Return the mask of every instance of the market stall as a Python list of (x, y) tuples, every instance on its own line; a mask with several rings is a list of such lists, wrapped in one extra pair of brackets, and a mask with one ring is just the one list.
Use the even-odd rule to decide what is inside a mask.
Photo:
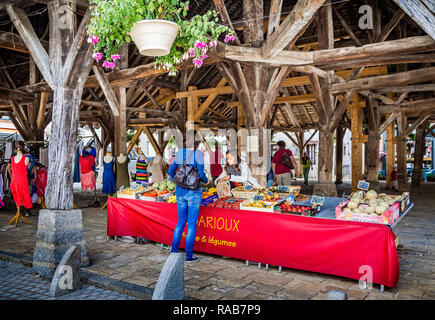
[[(304, 208), (317, 207), (311, 203), (311, 197), (303, 202), (292, 202), (299, 214), (283, 214), (278, 204), (283, 202), (276, 202), (268, 208), (266, 203), (263, 208), (255, 207), (243, 207), (246, 200), (233, 197), (226, 197), (206, 203), (211, 194), (205, 194), (198, 220), (195, 247), (196, 251), (279, 266), (328, 274), (359, 280), (364, 276), (368, 265), (374, 273), (372, 282), (390, 287), (395, 287), (399, 278), (399, 262), (396, 250), (397, 238), (388, 224), (343, 220), (337, 219), (337, 210), (350, 201), (343, 198), (325, 198), (321, 208), (313, 217), (304, 216)], [(178, 217), (176, 204), (172, 203), (110, 197), (108, 203), (107, 236), (137, 236), (170, 245)], [(407, 203), (407, 208), (397, 215), (397, 220), (410, 209), (411, 204)], [(180, 247), (184, 247), (183, 239)]]

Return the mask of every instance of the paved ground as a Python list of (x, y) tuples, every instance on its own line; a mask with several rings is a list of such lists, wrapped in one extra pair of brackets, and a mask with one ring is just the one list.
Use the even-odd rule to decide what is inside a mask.
[(81, 289), (72, 293), (55, 298), (49, 295), (50, 282), (32, 274), (31, 269), (32, 268), (11, 262), (0, 260), (0, 300), (134, 300), (136, 298), (116, 292), (99, 288), (89, 285), (83, 284)]
[[(435, 218), (433, 211), (435, 204), (435, 184), (429, 184), (412, 191), (411, 198), (415, 205), (411, 213), (401, 221), (395, 231), (399, 237), (400, 279), (396, 289), (386, 288), (384, 293), (380, 293), (377, 285), (371, 290), (361, 291), (356, 281), (338, 277), (284, 268), (281, 274), (276, 267), (272, 267), (267, 271), (252, 264), (246, 268), (244, 261), (203, 254), (199, 254), (201, 261), (185, 266), (186, 297), (196, 299), (324, 299), (327, 291), (333, 289), (346, 291), (350, 299), (435, 299), (435, 261), (434, 257), (435, 241)], [(115, 284), (135, 285), (147, 288), (148, 292), (152, 292), (169, 251), (163, 250), (151, 243), (145, 245), (125, 243), (106, 239), (106, 211), (98, 208), (82, 208), (88, 251), (92, 266), (82, 269), (93, 275), (105, 277), (100, 286), (109, 288)], [(30, 217), (31, 225), (19, 224), (17, 229), (7, 225), (15, 212), (11, 204), (7, 203), (8, 207), (0, 211), (0, 251), (11, 252), (32, 258), (38, 217)], [(85, 207), (91, 198), (90, 194), (76, 194), (76, 203), (81, 207)], [(349, 185), (341, 185), (338, 193), (349, 192)], [(313, 185), (303, 188), (302, 193), (311, 194)], [(150, 299), (151, 293), (141, 295), (141, 298)], [(100, 194), (99, 201), (104, 204), (104, 197)]]

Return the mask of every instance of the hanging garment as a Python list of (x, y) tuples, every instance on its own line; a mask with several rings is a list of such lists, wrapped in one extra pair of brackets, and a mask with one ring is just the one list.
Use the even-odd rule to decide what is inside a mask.
[(74, 173), (73, 182), (80, 182), (80, 173), (79, 156), (80, 156), (79, 147), (77, 147), (76, 150), (76, 155), (74, 165)]
[(92, 191), (95, 189), (96, 185), (95, 176), (95, 172), (91, 170), (87, 173), (83, 174), (82, 172), (81, 177), (81, 183), (82, 191)]
[(27, 166), (25, 162), (26, 157), (23, 155), (19, 162), (15, 164), (15, 155), (11, 160), (12, 175), (11, 179), (10, 188), (15, 202), (18, 208), (23, 204), (26, 209), (30, 209), (32, 206), (32, 201), (29, 190), (29, 184), (27, 176)]
[(79, 157), (80, 169), (81, 174), (85, 174), (91, 171), (93, 171), (93, 168), (95, 164), (95, 157), (91, 155), (87, 155), (89, 156), (81, 156)]
[(37, 195), (40, 197), (42, 196), (43, 198), (45, 195), (45, 191), (47, 183), (47, 175), (46, 168), (44, 167), (38, 170), (37, 169), (37, 174), (35, 182)]
[(127, 158), (123, 163), (119, 163), (118, 159), (116, 159), (116, 189), (119, 190), (121, 186), (124, 186), (125, 188), (130, 186), (130, 181), (128, 169), (128, 165), (129, 159)]
[(0, 173), (0, 199), (2, 200), (4, 198), (4, 194), (3, 187), (4, 187), (3, 182), (3, 177)]
[[(95, 160), (97, 157), (97, 153), (95, 147), (88, 147), (91, 149), (87, 152), (94, 157)], [(86, 151), (87, 147), (82, 150), (82, 156), (85, 156)], [(96, 171), (95, 161), (92, 169), (94, 171)]]
[(114, 162), (114, 158), (108, 163), (106, 163), (103, 159), (103, 165), (104, 169), (103, 174), (103, 188), (102, 192), (105, 194), (114, 194), (116, 191), (116, 183), (115, 174), (113, 168)]
[(46, 167), (48, 167), (48, 148), (40, 148), (39, 158), (39, 163)]
[(148, 175), (147, 170), (148, 164), (146, 160), (142, 160), (138, 159), (136, 163), (136, 182), (139, 183), (147, 183), (148, 181)]
[(152, 179), (153, 182), (160, 182), (164, 180), (167, 172), (168, 172), (168, 165), (167, 165), (165, 160), (160, 156), (158, 155), (153, 158), (151, 165)]
[(5, 147), (5, 151), (4, 158), (5, 160), (9, 160), (11, 158), (12, 154), (12, 142), (8, 141), (7, 143), (6, 141)]

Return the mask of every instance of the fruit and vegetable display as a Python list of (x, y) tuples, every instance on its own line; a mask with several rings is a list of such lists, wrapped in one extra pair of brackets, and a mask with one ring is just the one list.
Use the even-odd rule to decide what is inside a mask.
[(315, 216), (320, 210), (320, 206), (317, 204), (313, 204), (312, 206), (306, 205), (296, 205), (289, 202), (281, 202), (274, 207), (274, 212), (276, 212), (286, 214), (293, 214), (305, 216)]
[(232, 191), (234, 191), (239, 192), (237, 191), (245, 192), (245, 191), (249, 192), (258, 193), (262, 191), (263, 189), (258, 188), (254, 187), (250, 190), (246, 190), (244, 186), (238, 186), (240, 187), (233, 188)]
[(176, 203), (176, 195), (171, 195), (168, 199), (168, 201), (166, 202), (171, 203)]
[(217, 192), (216, 193), (216, 188), (210, 188), (207, 190), (203, 190), (202, 193), (202, 199), (205, 199), (216, 194)]
[(146, 190), (148, 190), (140, 185), (137, 189), (127, 188), (120, 190), (117, 191), (117, 197), (120, 198), (126, 198), (135, 199), (136, 194), (137, 194)]
[(271, 208), (273, 205), (273, 203), (262, 201), (253, 201), (245, 204), (245, 206), (249, 207), (260, 208)]
[(174, 191), (176, 187), (176, 184), (172, 181), (166, 179), (160, 182), (156, 182), (151, 186), (156, 190), (162, 191), (166, 190), (170, 192)]
[(402, 196), (391, 196), (384, 193), (378, 193), (374, 190), (370, 190), (363, 195), (361, 192), (355, 192), (351, 197), (347, 205), (342, 208), (342, 211), (346, 213), (352, 213), (374, 215), (381, 215), (393, 204), (402, 200)]
[(217, 199), (215, 202), (207, 204), (207, 206), (211, 207), (224, 208), (236, 209), (240, 209), (240, 204), (245, 200), (232, 197), (224, 197)]
[[(296, 197), (299, 193), (301, 189), (301, 186), (282, 186), (281, 189), (278, 185), (278, 187), (271, 187), (266, 190), (274, 194), (294, 194), (295, 196)], [(285, 192), (284, 190), (283, 188), (285, 188)]]

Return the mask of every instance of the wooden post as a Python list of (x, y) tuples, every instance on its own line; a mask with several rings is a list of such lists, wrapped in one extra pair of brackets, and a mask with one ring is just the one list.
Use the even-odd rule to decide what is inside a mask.
[(429, 122), (425, 122), (417, 128), (416, 132), (415, 145), (414, 160), (414, 164), (412, 174), (412, 182), (411, 180), (412, 185), (419, 186), (423, 179), (423, 159), (425, 151), (425, 135), (428, 123)]
[[(387, 127), (386, 132), (386, 182), (387, 188), (391, 189), (392, 185), (391, 184), (391, 174), (395, 160), (395, 151), (394, 126), (394, 122)], [(387, 117), (389, 116), (388, 114)]]
[(336, 130), (336, 147), (335, 151), (336, 161), (336, 179), (335, 183), (337, 184), (341, 184), (343, 183), (342, 179), (343, 175), (343, 143), (344, 133), (346, 129), (341, 125), (339, 125)]
[(398, 135), (397, 136), (397, 176), (398, 180), (399, 190), (407, 190), (408, 186), (407, 179), (406, 156), (406, 145), (407, 137), (405, 136), (406, 128), (406, 115), (402, 112), (397, 120)]
[[(195, 115), (198, 110), (198, 96), (191, 94), (190, 94), (187, 99), (187, 117), (186, 130), (190, 130), (194, 129), (194, 121)], [(198, 88), (194, 86), (189, 86), (188, 89), (190, 91), (196, 90)]]
[(362, 111), (359, 105), (359, 95), (354, 95), (356, 96), (352, 99), (351, 110), (351, 121), (352, 143), (352, 191), (356, 190), (359, 181), (362, 177), (362, 145), (361, 141), (362, 129)]

